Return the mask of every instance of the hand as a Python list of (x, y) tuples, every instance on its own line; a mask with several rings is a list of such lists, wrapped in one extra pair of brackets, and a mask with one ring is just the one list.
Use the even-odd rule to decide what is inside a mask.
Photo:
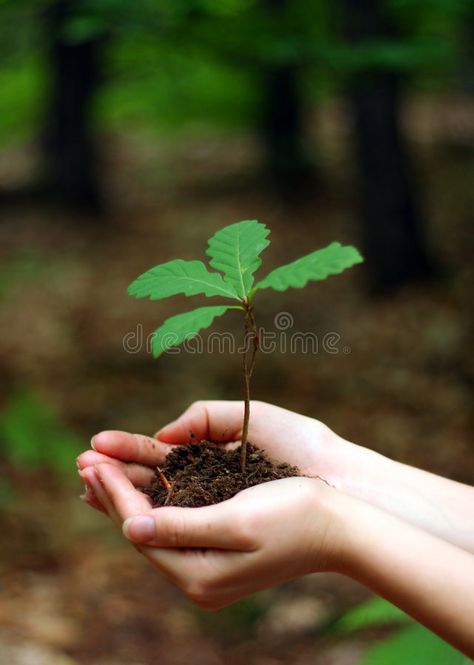
[(147, 497), (138, 491), (117, 465), (103, 463), (85, 468), (82, 473), (103, 508), (151, 563), (179, 587), (199, 606), (205, 609), (216, 610), (252, 593), (310, 572), (335, 571), (349, 575), (395, 604), (469, 656), (474, 656), (474, 635), (472, 629), (472, 614), (474, 610), (474, 557), (466, 552), (363, 502), (345, 495), (317, 480), (308, 478), (294, 478), (275, 481), (245, 490), (226, 502), (202, 508), (150, 507)]
[[(270, 457), (294, 464), (313, 478), (295, 478), (276, 481), (243, 491), (228, 501), (204, 508), (151, 508), (149, 499), (135, 488), (149, 483), (155, 465), (162, 465), (171, 446), (188, 442), (192, 431), (196, 440), (208, 439), (226, 446), (238, 446), (242, 414), (242, 404), (229, 402), (199, 402), (152, 438), (121, 432), (104, 432), (93, 438), (93, 449), (78, 457), (79, 472), (89, 487), (84, 500), (108, 514), (143, 554), (202, 607), (215, 610), (256, 591), (311, 571), (330, 570), (346, 573), (390, 600), (466, 653), (474, 655), (474, 638), (472, 631), (474, 560), (468, 552), (474, 552), (473, 508), (474, 488), (390, 460), (340, 438), (320, 423), (267, 404), (253, 403), (249, 435), (251, 442), (267, 451)], [(319, 475), (343, 493), (316, 479)]]
[[(252, 401), (249, 434), (249, 440), (276, 461), (285, 461), (300, 468), (303, 475), (322, 478), (329, 484), (354, 497), (359, 498), (468, 551), (474, 552), (473, 506), (474, 502), (474, 488), (396, 462), (365, 448), (344, 440), (318, 421), (266, 403)], [(172, 446), (187, 443), (193, 434), (196, 441), (207, 439), (229, 447), (238, 445), (241, 434), (243, 407), (241, 402), (208, 401), (195, 403), (175, 421), (165, 427), (153, 438), (121, 432), (103, 432), (93, 437), (92, 444), (95, 450), (84, 453), (78, 458), (78, 467), (83, 469), (92, 464), (110, 462), (122, 470), (136, 487), (148, 484), (155, 466), (163, 464), (167, 453)], [(100, 504), (89, 490), (84, 497), (84, 501), (101, 510)]]
[[(193, 441), (209, 440), (229, 448), (239, 445), (242, 431), (243, 402), (221, 401), (200, 401), (192, 404), (180, 417), (163, 428), (153, 437), (118, 431), (106, 431), (94, 436), (91, 442), (93, 449), (80, 455), (77, 462), (80, 471), (91, 465), (107, 462), (119, 467), (135, 486), (145, 486), (149, 484), (156, 467), (164, 464), (167, 453), (175, 446)], [(348, 449), (358, 447), (340, 438), (321, 422), (263, 402), (253, 401), (251, 405), (251, 416), (249, 430), (249, 440), (256, 446), (266, 451), (270, 458), (298, 466), (303, 475), (320, 477), (336, 487), (342, 486), (341, 475), (348, 467), (350, 458)], [(103, 510), (90, 488), (82, 497), (85, 502), (99, 510)]]
[[(133, 464), (133, 468), (126, 469), (123, 464), (118, 466), (131, 478), (139, 478), (142, 485), (149, 475), (145, 469), (163, 465), (166, 455), (173, 446), (194, 441), (209, 440), (231, 448), (240, 444), (243, 413), (243, 402), (205, 401), (195, 403), (177, 419), (158, 432), (154, 438), (124, 432), (110, 431), (100, 433), (91, 440), (95, 452), (89, 451), (77, 458), (80, 469), (92, 464), (114, 460)], [(266, 451), (270, 458), (297, 466), (303, 475), (321, 477), (332, 485), (339, 487), (343, 477), (348, 471), (355, 449), (365, 450), (340, 438), (321, 422), (266, 403), (253, 401), (251, 405), (251, 414), (249, 430), (249, 442)]]
[(119, 525), (123, 523), (124, 533), (149, 560), (200, 607), (216, 610), (257, 591), (311, 572), (335, 569), (343, 533), (335, 518), (338, 492), (317, 480), (306, 478), (293, 478), (270, 482), (244, 491), (227, 501), (203, 508), (150, 507), (147, 497), (138, 491), (118, 466), (104, 463), (85, 469), (83, 476), (113, 520)]

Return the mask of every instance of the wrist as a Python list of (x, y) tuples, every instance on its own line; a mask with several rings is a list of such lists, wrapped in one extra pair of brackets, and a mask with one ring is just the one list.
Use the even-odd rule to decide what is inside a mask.
[(377, 504), (380, 500), (381, 496), (388, 487), (396, 484), (396, 463), (377, 452), (338, 437), (337, 445), (337, 476), (333, 485), (342, 492), (350, 496), (367, 502), (371, 504)]
[(345, 574), (350, 563), (353, 559), (355, 542), (352, 536), (352, 530), (354, 526), (354, 504), (359, 503), (335, 488), (318, 479), (314, 481), (314, 490), (315, 494), (311, 511), (313, 519), (314, 530), (312, 534), (312, 569), (308, 572), (333, 572)]
[(370, 544), (373, 538), (379, 538), (375, 524), (378, 513), (378, 509), (363, 501), (337, 491), (331, 506), (332, 522), (335, 533), (333, 554), (331, 558), (331, 567), (327, 572), (336, 572), (360, 581), (361, 570), (370, 559), (372, 548)]

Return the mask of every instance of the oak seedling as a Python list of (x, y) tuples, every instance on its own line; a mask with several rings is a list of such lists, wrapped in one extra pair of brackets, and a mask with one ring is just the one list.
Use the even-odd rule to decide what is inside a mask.
[(157, 300), (180, 294), (188, 296), (199, 295), (222, 298), (230, 303), (200, 307), (168, 318), (155, 332), (152, 339), (153, 356), (157, 357), (169, 349), (195, 337), (200, 331), (209, 327), (215, 319), (231, 309), (241, 310), (243, 314), (244, 338), (243, 359), (244, 407), (241, 453), (241, 471), (245, 472), (250, 411), (250, 383), (259, 346), (259, 339), (254, 310), (254, 297), (257, 292), (269, 288), (282, 292), (291, 287), (302, 288), (310, 281), (320, 281), (364, 261), (355, 247), (334, 242), (325, 247), (275, 269), (259, 281), (255, 282), (254, 274), (262, 264), (260, 254), (270, 243), (268, 236), (270, 231), (264, 224), (252, 219), (234, 223), (218, 231), (209, 239), (206, 254), (210, 259), (209, 264), (215, 271), (210, 271), (202, 261), (177, 259), (155, 266), (137, 278), (127, 289), (130, 296)]

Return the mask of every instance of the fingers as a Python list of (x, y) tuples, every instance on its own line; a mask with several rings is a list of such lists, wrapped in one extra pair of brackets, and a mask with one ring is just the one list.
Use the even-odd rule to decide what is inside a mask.
[(240, 530), (235, 527), (235, 515), (230, 514), (222, 505), (217, 510), (213, 505), (200, 508), (189, 508), (167, 507), (155, 509), (145, 515), (137, 515), (129, 517), (124, 523), (123, 530), (127, 538), (133, 542), (140, 544), (152, 545), (160, 548), (185, 549), (196, 548), (245, 551), (249, 552), (255, 550), (255, 544), (243, 525)]
[[(133, 462), (152, 467), (164, 465), (166, 456), (173, 446), (194, 441), (209, 440), (215, 442), (228, 443), (240, 440), (243, 417), (243, 403), (239, 401), (200, 401), (193, 404), (176, 420), (162, 428), (153, 438), (138, 434), (133, 434), (121, 431), (103, 431), (93, 437), (91, 443), (93, 449), (99, 453), (126, 462)], [(252, 414), (256, 415), (261, 405), (255, 401), (252, 405)]]
[(131, 463), (126, 463), (93, 450), (89, 450), (81, 454), (77, 459), (77, 464), (80, 471), (86, 467), (106, 463), (113, 465), (119, 468), (131, 482), (135, 487), (145, 487), (149, 485), (154, 475), (154, 471), (148, 467), (139, 464)]
[(120, 521), (120, 526), (125, 519), (131, 516), (150, 511), (151, 505), (149, 498), (135, 488), (133, 484), (117, 466), (103, 463), (96, 466), (95, 471), (100, 481), (101, 486)]
[(125, 462), (133, 462), (144, 465), (154, 467), (158, 465), (163, 465), (167, 454), (171, 450), (171, 446), (163, 442), (147, 436), (120, 431), (103, 431), (93, 437), (91, 443), (92, 448), (97, 452)]
[(243, 403), (239, 401), (200, 401), (192, 404), (179, 418), (162, 428), (155, 436), (161, 441), (171, 444), (186, 443), (193, 439), (197, 441), (208, 440), (215, 442), (227, 442), (234, 441), (240, 438), (243, 418)]
[(254, 591), (254, 589), (242, 592), (243, 585), (238, 579), (242, 565), (247, 563), (248, 553), (227, 550), (209, 549), (173, 549), (150, 547), (141, 545), (139, 550), (154, 566), (185, 593), (192, 602), (202, 609), (217, 610)]
[(79, 497), (82, 501), (91, 507), (102, 513), (107, 514), (105, 510), (96, 497), (92, 490), (88, 486), (84, 493)]
[(121, 527), (121, 520), (116, 511), (112, 502), (109, 498), (96, 472), (96, 467), (87, 467), (80, 471), (79, 474), (95, 498), (96, 502), (103, 508), (102, 512), (105, 512), (114, 522), (117, 526)]
[(244, 519), (240, 517), (231, 500), (217, 505), (200, 508), (188, 508), (164, 507), (152, 510), (144, 495), (137, 491), (119, 469), (111, 465), (99, 465), (101, 479), (104, 487), (118, 514), (125, 522), (123, 529), (128, 539), (136, 543), (168, 548), (204, 548), (235, 549), (252, 551), (254, 544)]

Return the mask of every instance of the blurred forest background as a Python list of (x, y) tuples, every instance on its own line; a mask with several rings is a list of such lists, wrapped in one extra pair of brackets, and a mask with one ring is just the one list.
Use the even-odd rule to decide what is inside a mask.
[[(253, 395), (321, 419), (340, 434), (395, 458), (470, 483), (474, 478), (474, 457), (469, 406), (472, 395), (472, 227), (474, 203), (474, 5), (466, 0), (0, 0), (0, 529), (0, 663), (11, 665), (201, 665), (359, 664), (387, 631), (370, 629), (343, 635), (330, 632), (333, 619), (369, 596), (358, 584), (328, 575), (310, 577), (261, 594), (212, 616), (195, 609), (141, 560), (102, 519), (80, 503), (74, 460), (96, 430), (113, 428), (152, 433), (197, 398), (240, 399), (240, 357), (183, 353), (152, 361), (143, 341), (165, 317), (182, 309), (178, 298), (156, 306), (126, 297), (126, 285), (151, 265), (177, 257), (202, 259), (207, 238), (219, 228), (236, 220), (256, 218), (270, 225), (273, 242), (264, 259), (268, 269), (335, 240), (356, 244), (367, 258), (365, 264), (335, 280), (259, 300), (260, 324), (272, 332), (278, 312), (292, 315), (291, 332), (337, 333), (336, 354), (276, 353), (259, 358)], [(239, 334), (239, 318), (228, 317), (221, 328)], [(420, 658), (370, 661), (424, 665)], [(134, 352), (125, 352), (124, 339), (136, 341)]]

